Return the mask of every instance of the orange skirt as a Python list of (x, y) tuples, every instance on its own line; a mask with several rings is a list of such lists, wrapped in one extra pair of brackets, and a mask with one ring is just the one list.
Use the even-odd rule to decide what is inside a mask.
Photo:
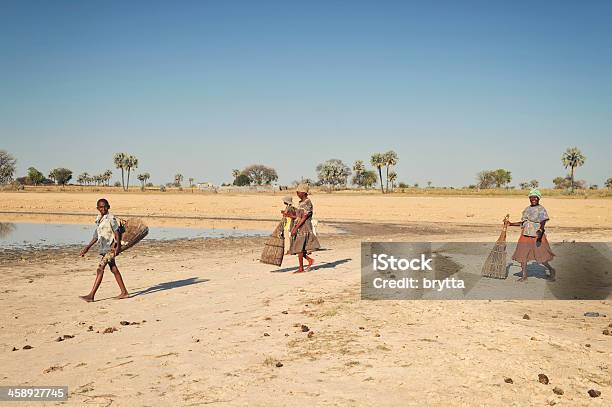
[(516, 249), (512, 257), (512, 259), (520, 263), (526, 263), (530, 261), (535, 261), (539, 263), (543, 263), (553, 260), (554, 255), (547, 240), (546, 235), (543, 236), (540, 244), (536, 243), (537, 238), (528, 236), (521, 235), (518, 241)]

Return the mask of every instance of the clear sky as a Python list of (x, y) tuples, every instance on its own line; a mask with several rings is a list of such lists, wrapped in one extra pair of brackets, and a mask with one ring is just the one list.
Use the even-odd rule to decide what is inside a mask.
[(340, 158), (350, 165), (357, 159), (368, 161), (371, 154), (393, 149), (399, 154), (398, 181), (460, 186), (475, 183), (475, 174), (482, 169), (506, 168), (512, 171), (515, 183), (536, 178), (547, 187), (555, 176), (566, 175), (559, 158), (567, 147), (577, 145), (587, 157), (586, 165), (578, 170), (577, 178), (601, 185), (612, 173), (612, 2), (608, 1), (319, 1), (164, 1), (0, 1), (0, 149), (9, 150), (18, 160), (18, 176), (32, 165), (45, 172), (59, 166), (93, 174), (112, 167), (112, 154), (123, 150), (140, 158), (139, 172), (149, 171), (155, 184), (169, 182), (177, 172), (200, 181), (230, 182), (232, 169), (258, 162), (274, 167), (285, 185), (302, 176), (314, 178), (316, 164), (330, 158)]

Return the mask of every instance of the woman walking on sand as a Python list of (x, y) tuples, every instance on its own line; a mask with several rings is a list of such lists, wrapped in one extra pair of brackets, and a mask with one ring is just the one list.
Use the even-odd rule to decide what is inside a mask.
[[(296, 273), (300, 273), (306, 271), (310, 271), (311, 267), (315, 260), (308, 256), (311, 252), (320, 248), (320, 245), (317, 236), (313, 233), (313, 229), (311, 220), (313, 213), (313, 206), (311, 201), (308, 197), (309, 187), (307, 184), (300, 184), (297, 188), (296, 193), (300, 200), (297, 207), (295, 214), (288, 214), (286, 215), (295, 219), (291, 232), (292, 240), (290, 250), (291, 254), (298, 255), (299, 267)], [(309, 263), (305, 271), (303, 267), (303, 261), (304, 257)]]
[(550, 273), (549, 280), (555, 282), (555, 269), (548, 263), (553, 259), (554, 255), (547, 240), (545, 233), (545, 225), (549, 219), (546, 209), (538, 203), (542, 196), (540, 190), (533, 188), (528, 195), (531, 204), (523, 211), (521, 221), (519, 222), (512, 222), (506, 221), (508, 226), (521, 226), (521, 235), (518, 241), (516, 249), (512, 257), (512, 259), (520, 263), (522, 268), (522, 276), (518, 281), (526, 281), (528, 277), (527, 270), (527, 263), (530, 261), (535, 261), (545, 266)]

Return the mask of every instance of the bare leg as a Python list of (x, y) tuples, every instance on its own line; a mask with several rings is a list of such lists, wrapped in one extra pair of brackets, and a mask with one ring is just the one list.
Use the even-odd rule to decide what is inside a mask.
[(522, 277), (518, 280), (519, 282), (523, 282), (527, 280), (528, 276), (527, 275), (527, 262), (523, 262), (525, 263), (521, 263), (522, 271)]
[(104, 273), (104, 268), (106, 267), (102, 265), (98, 267), (95, 281), (93, 286), (89, 294), (85, 296), (80, 296), (80, 298), (87, 302), (93, 302), (94, 300), (95, 293), (96, 293), (102, 281)]
[(116, 297), (114, 298), (121, 299), (128, 298), (129, 294), (125, 286), (118, 268), (117, 267), (115, 263), (114, 263), (110, 266), (112, 272), (121, 291), (121, 293)]
[(549, 271), (549, 281), (553, 282), (556, 281), (556, 270), (547, 262), (543, 263), (543, 264)]
[(310, 257), (306, 254), (304, 254), (304, 258), (308, 261), (308, 265), (306, 269), (306, 271), (310, 271), (311, 269), (312, 264), (314, 263), (314, 259)]
[(305, 253), (301, 252), (297, 254), (299, 255), (298, 256), (299, 266), (298, 270), (293, 273), (300, 273), (304, 272), (303, 266), (303, 262), (304, 254)]

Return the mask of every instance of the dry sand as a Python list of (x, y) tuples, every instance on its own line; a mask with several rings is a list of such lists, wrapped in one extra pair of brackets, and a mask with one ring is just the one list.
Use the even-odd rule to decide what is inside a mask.
[[(427, 241), (475, 241), (495, 238), (499, 232), (499, 219), (509, 210), (517, 219), (527, 200), (512, 198), (446, 198), (367, 197), (313, 196), (317, 216), (330, 225), (346, 229), (348, 234), (323, 234), (320, 239), (328, 250), (316, 253), (318, 269), (302, 275), (291, 274), (297, 261), (291, 256), (281, 269), (258, 263), (262, 238), (202, 240), (166, 243), (145, 243), (122, 255), (117, 262), (134, 297), (121, 301), (110, 298), (119, 291), (108, 271), (95, 303), (85, 304), (76, 296), (87, 292), (93, 281), (97, 256), (77, 257), (75, 248), (37, 252), (24, 257), (3, 257), (0, 264), (0, 384), (69, 385), (71, 397), (67, 405), (133, 406), (188, 405), (436, 405), (529, 406), (534, 405), (609, 406), (612, 393), (612, 337), (601, 334), (612, 322), (612, 301), (361, 301), (359, 293), (359, 244), (362, 240)], [(135, 197), (120, 194), (109, 197), (115, 213), (185, 217), (276, 219), (280, 196), (150, 195)], [(542, 200), (552, 216), (550, 240), (612, 240), (611, 200)], [(81, 213), (90, 215), (97, 196), (84, 194), (0, 194), (0, 211)], [(202, 219), (165, 219), (169, 224), (198, 226)], [(537, 289), (544, 281), (529, 279), (525, 289)], [(551, 381), (547, 386), (538, 381), (538, 374), (546, 374)], [(601, 390), (601, 397), (590, 398), (588, 389)], [(584, 317), (586, 311), (600, 312), (599, 318)], [(15, 220), (15, 214), (3, 214), (0, 221)], [(555, 386), (563, 390), (563, 396), (552, 393)], [(63, 334), (75, 337), (57, 342)], [(138, 322), (133, 325), (120, 325), (120, 321)], [(106, 328), (117, 328), (113, 333), (103, 333)], [(384, 221), (402, 226), (380, 225)], [(359, 225), (354, 221), (378, 223)]]

